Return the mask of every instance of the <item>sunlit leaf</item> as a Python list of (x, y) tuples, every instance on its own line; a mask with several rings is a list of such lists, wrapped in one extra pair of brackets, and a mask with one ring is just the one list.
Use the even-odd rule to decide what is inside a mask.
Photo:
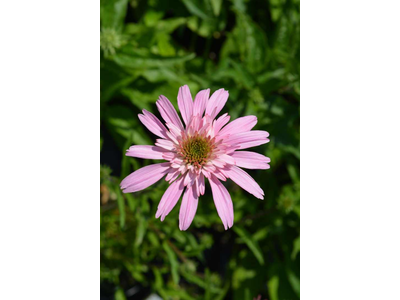
[(114, 296), (115, 300), (126, 300), (126, 297), (124, 291), (122, 289), (118, 289), (115, 293), (116, 294)]
[(213, 10), (215, 16), (219, 16), (220, 13), (223, 0), (210, 0)]
[(293, 249), (291, 255), (291, 259), (294, 260), (299, 252), (300, 250), (300, 237), (296, 238), (293, 242)]
[(293, 289), (296, 293), (299, 298), (300, 296), (300, 281), (299, 279), (292, 271), (288, 270), (287, 273), (288, 279)]
[(279, 277), (277, 276), (273, 276), (268, 282), (268, 289), (271, 300), (279, 300), (278, 293), (279, 281)]

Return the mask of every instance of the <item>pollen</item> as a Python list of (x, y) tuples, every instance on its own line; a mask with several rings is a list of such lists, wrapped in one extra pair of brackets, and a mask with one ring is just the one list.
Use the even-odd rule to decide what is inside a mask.
[(186, 163), (191, 164), (195, 166), (200, 166), (204, 164), (209, 160), (212, 150), (212, 146), (210, 141), (208, 138), (197, 136), (193, 137), (189, 137), (185, 142), (184, 140), (181, 146), (180, 151)]

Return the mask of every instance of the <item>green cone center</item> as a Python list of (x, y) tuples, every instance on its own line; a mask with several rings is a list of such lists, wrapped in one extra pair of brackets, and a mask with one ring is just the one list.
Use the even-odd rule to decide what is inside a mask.
[(182, 153), (187, 163), (195, 165), (201, 165), (206, 163), (211, 151), (211, 147), (209, 142), (206, 138), (200, 137), (192, 137), (183, 143), (182, 148)]

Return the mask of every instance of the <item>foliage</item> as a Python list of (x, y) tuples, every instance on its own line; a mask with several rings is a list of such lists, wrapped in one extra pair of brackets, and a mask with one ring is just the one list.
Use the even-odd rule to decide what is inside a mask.
[[(300, 90), (299, 67), (299, 2), (295, 0), (246, 1), (242, 0), (184, 0), (180, 1), (142, 0), (101, 0), (101, 49), (101, 227), (101, 292), (105, 299), (143, 299), (151, 292), (165, 299), (253, 299), (259, 295), (270, 300), (299, 298), (300, 201), (299, 186), (299, 112)], [(225, 184), (231, 194), (234, 205), (235, 219), (233, 228), (225, 232), (216, 211), (209, 187), (199, 202), (199, 208), (192, 224), (187, 231), (181, 232), (178, 227), (179, 203), (163, 222), (155, 218), (155, 211), (167, 184), (164, 180), (145, 190), (134, 194), (121, 194), (119, 182), (130, 172), (153, 162), (124, 156), (125, 150), (132, 144), (152, 144), (156, 138), (138, 121), (137, 114), (144, 108), (158, 115), (155, 102), (161, 93), (176, 105), (177, 88), (188, 83), (193, 96), (201, 89), (211, 88), (212, 92), (219, 88), (225, 88), (230, 94), (227, 104), (221, 113), (229, 112), (231, 120), (244, 115), (256, 115), (259, 121), (255, 128), (270, 132), (271, 143), (252, 149), (271, 158), (271, 170), (248, 171), (265, 191), (265, 200), (261, 201), (242, 190), (229, 180)]]

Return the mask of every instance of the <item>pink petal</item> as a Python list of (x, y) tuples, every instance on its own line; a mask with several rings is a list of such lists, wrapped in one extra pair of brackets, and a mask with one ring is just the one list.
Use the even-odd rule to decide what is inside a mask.
[(172, 163), (171, 164), (171, 168), (173, 168), (177, 169), (181, 167), (181, 165), (180, 164)]
[(235, 134), (249, 131), (256, 125), (257, 121), (257, 117), (255, 116), (244, 116), (246, 117), (241, 117), (235, 120), (230, 123), (220, 131), (219, 136), (221, 136)]
[(211, 173), (203, 168), (202, 171), (202, 175), (203, 173), (206, 178), (210, 178), (211, 174)]
[(163, 159), (171, 161), (169, 160), (171, 160), (175, 158), (176, 156), (176, 154), (172, 152), (165, 152), (163, 155)]
[(188, 186), (187, 185), (192, 182), (192, 178), (194, 179), (196, 178), (192, 175), (190, 174), (194, 174), (192, 172), (188, 171), (185, 176), (184, 181), (184, 186)]
[(191, 121), (187, 127), (186, 130), (186, 134), (191, 135), (193, 134), (201, 128), (202, 123), (202, 119), (200, 116), (196, 115), (194, 116), (192, 116)]
[(167, 135), (172, 142), (177, 145), (179, 145), (178, 139), (170, 132), (168, 130)]
[(226, 179), (225, 175), (221, 172), (220, 173), (220, 169), (219, 169), (215, 171), (214, 170), (213, 175), (214, 175), (219, 179), (223, 181), (226, 181)]
[(207, 103), (209, 98), (210, 90), (211, 89), (207, 89), (205, 90), (199, 91), (196, 96), (194, 101), (193, 114), (194, 116), (199, 115), (201, 118), (206, 108)]
[(177, 126), (172, 123), (166, 123), (167, 126), (170, 130), (171, 134), (173, 134), (176, 139), (177, 139), (181, 138), (182, 134), (182, 132)]
[(149, 159), (164, 159), (163, 155), (168, 151), (164, 149), (156, 146), (148, 145), (134, 145), (129, 148), (126, 153), (126, 156), (136, 157), (140, 158)]
[(229, 193), (222, 183), (213, 175), (209, 179), (210, 184), (212, 191), (214, 201), (218, 214), (222, 221), (226, 230), (233, 226), (233, 221), (234, 217), (233, 206), (231, 198)]
[(173, 168), (167, 175), (165, 179), (166, 181), (170, 183), (176, 179), (179, 175), (180, 174), (179, 170), (177, 171), (176, 172)]
[(268, 135), (269, 137), (269, 133), (265, 131), (261, 131), (255, 130), (254, 131), (238, 133), (239, 134), (233, 134), (227, 137), (224, 141), (225, 142), (233, 146), (237, 145), (239, 149), (243, 149), (252, 147), (267, 143), (269, 142)]
[(157, 139), (155, 145), (170, 151), (175, 150), (175, 145), (172, 141), (168, 140), (161, 139)]
[(228, 169), (224, 169), (223, 172), (226, 176), (232, 180), (243, 189), (245, 190), (256, 197), (260, 199), (264, 199), (264, 193), (263, 191), (255, 180), (246, 172), (239, 168), (235, 166), (233, 166)]
[(175, 109), (172, 104), (165, 96), (161, 95), (156, 103), (158, 109), (162, 117), (165, 121), (165, 122), (172, 123), (176, 126), (181, 130), (185, 129), (184, 128), (182, 123)]
[(220, 132), (221, 128), (229, 122), (230, 118), (230, 116), (226, 113), (225, 113), (216, 120), (214, 122), (214, 134), (216, 135)]
[(173, 160), (171, 160), (171, 162), (179, 165), (183, 164), (183, 159), (179, 157), (175, 156)]
[(237, 166), (249, 169), (268, 169), (271, 167), (267, 164), (270, 162), (270, 158), (267, 157), (258, 153), (247, 151), (237, 151), (232, 154), (232, 156), (235, 160)]
[(223, 89), (218, 89), (220, 90), (215, 91), (208, 101), (206, 109), (206, 114), (207, 114), (213, 119), (217, 116), (224, 106), (229, 96), (229, 93)]
[(196, 189), (197, 195), (197, 197), (200, 197), (199, 182), (198, 175), (195, 180), (194, 185)]
[(219, 156), (218, 159), (226, 163), (227, 164), (233, 165), (235, 164), (235, 160), (232, 156), (225, 154), (223, 154)]
[(204, 170), (212, 173), (213, 172), (216, 170), (215, 166), (210, 162), (209, 162), (203, 166), (202, 169)]
[(180, 178), (171, 184), (165, 192), (160, 201), (156, 214), (156, 218), (159, 218), (161, 215), (161, 220), (162, 222), (165, 218), (174, 207), (178, 201), (182, 193), (184, 188), (183, 181), (183, 177), (180, 177)]
[(204, 195), (205, 191), (205, 187), (204, 176), (205, 175), (201, 174), (198, 176), (199, 192), (202, 195)]
[(196, 188), (196, 186), (194, 185), (187, 188), (183, 196), (179, 215), (179, 226), (180, 230), (187, 230), (188, 228), (191, 224), (195, 216), (198, 204), (198, 198)]
[(147, 128), (150, 131), (154, 134), (158, 136), (163, 138), (167, 138), (166, 134), (167, 130), (166, 128), (157, 117), (150, 112), (143, 110), (143, 115), (140, 114), (138, 115), (140, 120)]
[(192, 116), (193, 112), (193, 102), (189, 87), (185, 85), (179, 88), (179, 90), (177, 100), (178, 98), (178, 105), (183, 119), (186, 125), (188, 125)]
[(222, 161), (218, 159), (215, 159), (211, 161), (213, 165), (217, 167), (222, 168), (225, 166), (225, 163)]
[(170, 170), (170, 163), (162, 163), (149, 165), (139, 169), (129, 175), (121, 182), (120, 186), (124, 193), (129, 193), (139, 191), (145, 189), (159, 180)]
[(184, 174), (187, 170), (187, 165), (185, 164), (183, 164), (179, 166), (179, 171), (182, 173), (180, 174)]

